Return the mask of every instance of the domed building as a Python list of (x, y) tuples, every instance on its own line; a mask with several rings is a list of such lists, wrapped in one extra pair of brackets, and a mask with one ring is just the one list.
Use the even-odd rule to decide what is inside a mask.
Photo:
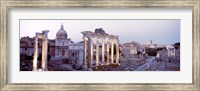
[(64, 29), (64, 27), (62, 24), (61, 27), (58, 31), (56, 35), (55, 42), (55, 57), (67, 57), (68, 53), (67, 55), (68, 45), (72, 43), (71, 39), (68, 38), (68, 34), (67, 33)]

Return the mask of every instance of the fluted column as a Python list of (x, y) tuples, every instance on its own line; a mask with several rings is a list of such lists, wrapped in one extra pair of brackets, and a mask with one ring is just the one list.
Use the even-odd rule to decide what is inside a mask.
[(119, 61), (119, 44), (117, 39), (116, 41), (116, 62), (118, 65)]
[(114, 54), (114, 43), (112, 38), (111, 43), (111, 63), (114, 63), (114, 58), (113, 60)]
[(104, 56), (105, 48), (104, 41), (102, 41), (102, 63), (104, 63), (105, 57)]
[(48, 47), (48, 39), (43, 39), (42, 46), (42, 69), (43, 71), (47, 71), (48, 70), (47, 65), (47, 61)]
[(86, 59), (87, 53), (87, 41), (85, 37), (84, 40), (84, 54), (83, 58), (84, 60), (84, 64), (83, 64), (86, 68), (87, 66), (87, 57)]
[(44, 71), (48, 71), (47, 61), (48, 63), (47, 59), (48, 53), (48, 37), (47, 33), (50, 32), (48, 30), (44, 30), (43, 32), (42, 30), (42, 41), (43, 39), (42, 46), (43, 44), (42, 49), (42, 70)]
[(99, 42), (97, 38), (96, 40), (96, 66), (100, 65), (99, 64), (99, 43), (97, 42)]
[(110, 45), (109, 44), (109, 40), (106, 45), (107, 45), (107, 64), (109, 64), (110, 57), (109, 52)]
[(38, 51), (38, 39), (39, 38), (35, 37), (35, 42), (34, 49), (34, 53), (33, 66), (33, 71), (37, 71), (37, 65)]

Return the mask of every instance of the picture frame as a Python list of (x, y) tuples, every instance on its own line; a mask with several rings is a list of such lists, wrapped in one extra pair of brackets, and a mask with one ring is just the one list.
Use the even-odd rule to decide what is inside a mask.
[[(26, 90), (24, 91), (31, 90), (59, 90), (63, 91), (70, 90), (76, 91), (77, 90), (109, 90), (107, 91), (114, 90), (149, 90), (178, 90), (183, 91), (181, 90), (196, 91), (200, 91), (200, 81), (199, 77), (200, 77), (199, 69), (200, 69), (199, 63), (200, 39), (199, 41), (200, 36), (199, 23), (200, 23), (199, 19), (200, 13), (200, 1), (198, 0), (145, 0), (139, 1), (141, 0), (132, 0), (134, 1), (126, 0), (113, 0), (115, 1), (109, 0), (90, 0), (86, 1), (80, 0), (72, 1), (74, 0), (49, 0), (51, 1), (43, 0), (40, 1), (36, 0), (29, 1), (17, 0), (1, 0), (0, 3), (1, 7), (0, 14), (1, 27), (0, 28), (1, 29), (0, 34), (0, 51), (1, 49), (0, 58), (0, 70), (1, 76), (0, 74), (1, 84), (1, 91), (18, 90)], [(9, 75), (8, 74), (9, 55), (8, 28), (8, 23), (9, 9), (14, 8), (20, 8), (65, 8), (76, 7), (83, 8), (90, 7), (111, 8), (118, 7), (122, 8), (126, 7), (127, 8), (136, 8), (141, 7), (150, 8), (154, 7), (155, 8), (185, 8), (189, 7), (192, 8), (192, 20), (193, 18), (192, 25), (193, 26), (192, 33), (193, 34), (192, 41), (192, 70), (192, 82), (191, 84), (187, 83), (77, 83), (41, 83), (8, 83), (8, 79)]]

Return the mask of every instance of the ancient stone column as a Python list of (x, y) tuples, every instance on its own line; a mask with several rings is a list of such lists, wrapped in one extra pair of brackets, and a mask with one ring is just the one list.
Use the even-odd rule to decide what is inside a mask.
[(103, 40), (102, 42), (102, 62), (103, 64), (105, 59), (104, 54), (105, 50), (104, 45), (105, 47), (104, 42)]
[(44, 30), (46, 31), (42, 31), (43, 36), (42, 37), (43, 42), (42, 43), (42, 70), (44, 71), (48, 71), (47, 62), (48, 48), (48, 38), (47, 33), (50, 31), (46, 30), (48, 31)]
[(47, 37), (45, 43), (44, 41), (45, 45), (45, 57), (46, 55), (45, 60), (45, 71), (48, 71), (48, 41)]
[(88, 54), (89, 58), (88, 63), (88, 68), (91, 68), (93, 60), (93, 43), (92, 38), (88, 38), (88, 48), (89, 46), (88, 50), (89, 56)]
[(118, 65), (119, 61), (119, 44), (117, 39), (116, 41), (116, 62)]
[(33, 66), (33, 71), (37, 71), (37, 65), (38, 51), (38, 39), (39, 38), (35, 37), (35, 42), (34, 49), (34, 53)]
[(47, 71), (48, 70), (47, 65), (47, 61), (48, 47), (48, 40), (46, 39), (44, 39), (42, 45), (42, 69), (43, 71)]
[(114, 40), (112, 38), (111, 43), (111, 63), (114, 63), (114, 58), (113, 60), (114, 56)]
[(84, 62), (83, 66), (86, 67), (87, 67), (87, 57), (86, 59), (87, 53), (87, 38), (84, 38), (84, 53), (83, 58)]
[(96, 39), (96, 66), (100, 65), (99, 64), (99, 46), (98, 39)]
[(44, 39), (42, 39), (42, 54), (41, 67), (41, 68), (43, 72), (45, 68), (45, 53), (43, 52), (45, 52)]
[(109, 44), (109, 40), (106, 45), (107, 45), (107, 63), (105, 64), (109, 64), (110, 57), (109, 52), (110, 45)]

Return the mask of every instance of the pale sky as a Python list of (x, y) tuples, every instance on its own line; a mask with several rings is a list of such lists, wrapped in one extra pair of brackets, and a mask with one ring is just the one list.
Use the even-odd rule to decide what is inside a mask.
[(164, 45), (169, 44), (173, 44), (176, 42), (180, 42), (180, 20), (176, 19), (170, 20), (169, 19), (165, 20), (156, 20), (158, 19), (152, 20), (134, 20), (136, 19), (128, 20), (104, 20), (100, 19), (102, 20), (20, 20), (20, 37), (28, 36), (31, 37), (35, 37), (35, 33), (38, 32), (42, 32), (42, 30), (47, 30), (51, 31), (48, 34), (49, 39), (55, 39), (57, 31), (60, 29), (61, 24), (63, 24), (64, 28), (67, 33), (69, 38), (76, 43), (82, 41), (82, 36), (84, 36), (80, 33), (83, 31), (93, 31), (93, 33), (96, 28), (103, 28), (107, 34), (118, 35), (120, 43), (124, 43), (134, 41), (141, 43), (150, 42), (148, 41), (153, 40), (153, 43)]

